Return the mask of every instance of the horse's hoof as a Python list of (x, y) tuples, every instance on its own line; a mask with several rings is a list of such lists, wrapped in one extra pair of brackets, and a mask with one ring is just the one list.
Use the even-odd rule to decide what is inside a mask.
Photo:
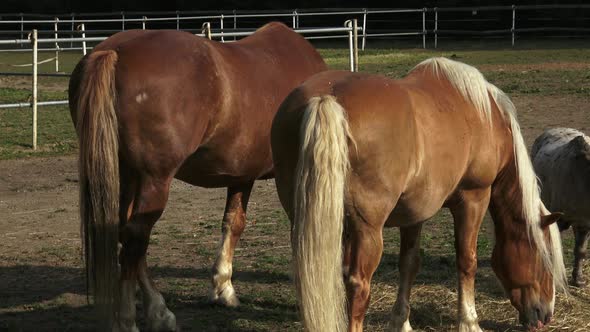
[(169, 310), (165, 307), (159, 312), (154, 314), (150, 317), (147, 318), (147, 330), (155, 332), (173, 332), (178, 330), (176, 323), (176, 318), (174, 314)]
[(572, 286), (576, 287), (581, 288), (585, 287), (587, 284), (586, 280), (584, 278), (580, 277), (576, 278), (573, 278), (572, 282)]
[(409, 322), (409, 320), (406, 320), (401, 327), (402, 328), (394, 328), (393, 331), (400, 332), (412, 332), (413, 330)]
[(227, 307), (234, 308), (239, 306), (240, 302), (232, 286), (229, 286), (218, 292), (216, 290), (212, 290), (209, 299), (211, 303)]
[(461, 332), (482, 332), (482, 330), (478, 324), (479, 323), (460, 323), (458, 327), (458, 331)]

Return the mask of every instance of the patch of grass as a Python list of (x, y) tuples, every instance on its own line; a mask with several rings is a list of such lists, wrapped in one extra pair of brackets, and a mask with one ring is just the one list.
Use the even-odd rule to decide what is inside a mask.
[(0, 159), (11, 159), (35, 156), (51, 156), (73, 154), (77, 148), (77, 141), (74, 128), (71, 121), (68, 108), (63, 106), (49, 106), (38, 108), (38, 151), (32, 151), (32, 117), (31, 110), (27, 108), (13, 109), (0, 109)]

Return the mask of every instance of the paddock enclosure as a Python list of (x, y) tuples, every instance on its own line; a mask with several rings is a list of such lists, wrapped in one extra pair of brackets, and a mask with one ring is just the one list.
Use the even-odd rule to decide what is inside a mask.
[[(39, 109), (39, 151), (33, 152), (30, 145), (30, 111), (26, 109), (0, 109), (0, 330), (17, 331), (73, 331), (94, 330), (93, 314), (87, 302), (79, 236), (76, 141), (67, 106), (47, 106)], [(257, 181), (250, 202), (248, 224), (236, 251), (234, 262), (234, 286), (240, 296), (241, 306), (233, 309), (209, 305), (207, 300), (210, 270), (219, 242), (219, 219), (225, 203), (225, 189), (206, 189), (194, 187), (174, 180), (166, 211), (155, 227), (150, 242), (148, 260), (155, 281), (184, 331), (300, 331), (301, 327), (296, 311), (295, 294), (290, 274), (289, 223), (278, 201), (273, 180)], [(427, 50), (382, 42), (359, 54), (359, 70), (399, 78), (420, 61), (433, 56), (444, 56), (475, 66), (493, 83), (510, 95), (516, 106), (523, 134), (528, 147), (545, 128), (561, 126), (590, 132), (590, 44), (586, 41), (561, 41), (539, 44), (524, 41), (513, 48), (505, 44), (490, 46), (486, 43), (449, 45), (442, 49)], [(457, 306), (455, 257), (450, 213), (444, 209), (422, 232), (422, 266), (413, 289), (411, 323), (415, 329), (427, 331), (446, 331), (455, 328)], [(492, 331), (509, 331), (520, 330), (516, 312), (506, 298), (491, 269), (490, 257), (494, 239), (491, 222), (487, 216), (478, 242), (479, 266), (476, 279), (476, 307), (482, 329)], [(385, 329), (396, 294), (399, 233), (398, 229), (385, 229), (384, 254), (373, 281), (371, 302), (365, 326), (365, 331), (381, 331)], [(590, 289), (570, 288), (570, 296), (558, 295), (554, 321), (542, 331), (590, 331)], [(0, 77), (0, 104), (26, 100), (30, 93), (30, 79), (25, 77)], [(39, 81), (40, 100), (61, 100), (67, 95), (67, 77), (42, 77)], [(331, 69), (348, 69), (348, 49), (318, 48)], [(1, 64), (30, 62), (29, 55), (0, 53), (0, 71), (12, 70)], [(566, 266), (571, 276), (573, 238), (570, 230), (562, 234)], [(63, 71), (70, 71), (80, 56), (79, 52), (63, 52), (59, 60)], [(138, 328), (144, 328), (142, 303), (138, 300)], [(53, 63), (40, 64), (40, 72), (51, 72)], [(586, 266), (585, 274), (590, 277), (590, 268)]]

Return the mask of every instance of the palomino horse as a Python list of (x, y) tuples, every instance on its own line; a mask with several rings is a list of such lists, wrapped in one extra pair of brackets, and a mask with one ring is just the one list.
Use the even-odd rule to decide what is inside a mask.
[(574, 262), (572, 277), (572, 283), (576, 286), (580, 287), (586, 284), (583, 274), (583, 261), (586, 255), (586, 250), (590, 236), (590, 169), (590, 138), (579, 131), (569, 128), (554, 128), (546, 131), (536, 139), (532, 147), (531, 156), (535, 170), (542, 184), (542, 199), (546, 206), (551, 209), (561, 211), (565, 214), (558, 223), (560, 230), (564, 230), (572, 226), (575, 235)]
[(297, 295), (304, 326), (310, 331), (361, 331), (369, 302), (371, 278), (381, 258), (383, 245), (382, 230), (384, 226), (400, 227), (402, 236), (399, 294), (393, 309), (392, 327), (394, 331), (409, 331), (410, 291), (419, 267), (419, 240), (422, 224), (444, 206), (449, 208), (454, 216), (459, 290), (459, 331), (480, 331), (474, 304), (474, 280), (476, 269), (476, 243), (480, 226), (488, 206), (495, 223), (496, 242), (493, 252), (492, 265), (524, 325), (535, 328), (547, 323), (553, 314), (556, 287), (564, 288), (564, 269), (556, 220), (558, 215), (549, 213), (541, 203), (536, 180), (516, 118), (514, 106), (505, 94), (488, 82), (475, 68), (443, 58), (434, 58), (421, 62), (405, 79), (394, 81), (380, 76), (332, 71), (317, 74), (293, 91), (282, 104), (273, 122), (271, 140), (275, 169), (275, 177), (280, 199), (292, 222), (292, 239)]
[[(212, 277), (212, 300), (230, 306), (237, 305), (238, 301), (231, 283), (232, 259), (235, 246), (245, 226), (246, 206), (255, 179), (272, 177), (273, 171), (270, 143), (270, 129), (273, 117), (280, 103), (290, 91), (311, 75), (327, 68), (322, 58), (310, 44), (283, 24), (269, 23), (250, 36), (234, 43), (222, 44), (179, 31), (128, 31), (116, 34), (100, 44), (76, 66), (70, 82), (71, 114), (79, 136), (80, 208), (88, 278), (103, 322), (110, 328), (126, 331), (138, 330), (135, 324), (135, 289), (137, 280), (144, 294), (148, 330), (170, 330), (176, 328), (175, 317), (167, 308), (161, 294), (156, 290), (147, 273), (146, 252), (151, 230), (165, 208), (171, 182), (174, 177), (191, 184), (206, 187), (228, 187), (221, 242)], [(119, 240), (122, 245), (119, 256), (117, 249)], [(120, 275), (116, 273), (120, 262)]]

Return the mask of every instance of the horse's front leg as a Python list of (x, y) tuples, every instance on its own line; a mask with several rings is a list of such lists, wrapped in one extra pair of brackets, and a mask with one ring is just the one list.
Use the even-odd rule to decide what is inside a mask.
[(590, 228), (582, 226), (575, 226), (574, 229), (575, 238), (574, 257), (574, 263), (572, 275), (573, 279), (572, 282), (574, 286), (578, 287), (582, 287), (586, 285), (586, 281), (583, 275), (583, 263), (586, 257), (587, 253), (587, 247), (590, 237)]
[(392, 314), (391, 329), (393, 331), (407, 332), (412, 330), (409, 320), (410, 308), (410, 299), (411, 289), (420, 267), (420, 237), (422, 228), (422, 224), (400, 228), (401, 239), (401, 243), (398, 268), (400, 273), (400, 278), (397, 298), (393, 308)]
[(478, 319), (475, 307), (475, 294), (474, 285), (477, 266), (477, 240), (478, 234), (483, 218), (488, 207), (491, 190), (487, 188), (482, 190), (462, 191), (459, 198), (450, 207), (454, 219), (455, 244), (458, 275), (458, 287), (459, 291), (458, 312), (459, 325), (457, 331), (464, 332), (482, 331), (478, 324)]
[(210, 300), (215, 303), (230, 307), (235, 307), (239, 305), (239, 301), (234, 289), (231, 281), (232, 273), (232, 263), (235, 247), (246, 225), (246, 214), (249, 198), (254, 182), (251, 182), (240, 186), (228, 187), (226, 206), (222, 226), (222, 235), (217, 257), (212, 269), (212, 287), (210, 293)]

